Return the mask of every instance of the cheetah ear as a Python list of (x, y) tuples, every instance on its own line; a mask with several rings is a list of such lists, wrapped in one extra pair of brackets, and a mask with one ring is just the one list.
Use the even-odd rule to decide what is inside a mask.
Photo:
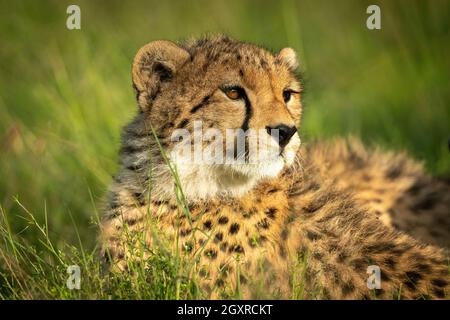
[(170, 81), (178, 69), (191, 57), (187, 51), (171, 41), (160, 40), (149, 43), (141, 48), (137, 53), (134, 59), (132, 69), (132, 77), (133, 85), (137, 93), (138, 101), (141, 108), (145, 108), (144, 104), (149, 96), (151, 99), (155, 97), (162, 83)]
[(283, 62), (287, 65), (289, 69), (293, 71), (297, 68), (299, 64), (297, 59), (297, 55), (294, 49), (287, 47), (289, 48), (285, 48), (280, 51), (277, 57), (278, 60)]

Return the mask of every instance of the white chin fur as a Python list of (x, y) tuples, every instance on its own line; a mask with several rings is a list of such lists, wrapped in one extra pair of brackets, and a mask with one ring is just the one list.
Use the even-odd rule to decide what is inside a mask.
[(301, 140), (298, 134), (295, 134), (291, 139), (291, 140), (283, 152), (283, 155), (287, 166), (289, 166), (293, 164), (297, 154), (297, 152), (301, 144)]
[[(275, 157), (271, 157), (266, 160), (262, 159), (257, 163), (239, 163), (217, 164), (193, 163), (188, 161), (184, 161), (179, 157), (171, 157), (175, 162), (183, 191), (188, 201), (205, 200), (212, 197), (219, 196), (239, 196), (247, 192), (254, 187), (256, 183), (265, 178), (274, 178), (282, 171), (284, 167), (292, 165), (295, 159), (297, 151), (300, 145), (300, 139), (297, 133), (285, 148), (282, 155)], [(174, 193), (171, 184), (166, 184), (168, 188), (165, 193)]]
[(276, 177), (280, 173), (283, 168), (285, 164), (281, 156), (276, 159), (271, 159), (266, 162), (262, 161), (261, 163), (255, 164), (242, 164), (230, 165), (230, 169), (243, 175), (257, 179)]

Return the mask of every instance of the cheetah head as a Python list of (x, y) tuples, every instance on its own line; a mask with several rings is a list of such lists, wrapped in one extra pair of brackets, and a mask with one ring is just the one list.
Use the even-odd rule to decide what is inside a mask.
[[(159, 141), (158, 146), (165, 150), (166, 157), (152, 159), (159, 171), (165, 171), (163, 161), (168, 159), (175, 167), (183, 188), (188, 198), (196, 199), (223, 194), (238, 195), (252, 188), (259, 180), (276, 177), (284, 168), (293, 164), (300, 144), (300, 139), (297, 130), (302, 112), (300, 83), (294, 73), (298, 64), (294, 49), (285, 48), (275, 55), (260, 47), (221, 36), (177, 44), (169, 41), (153, 41), (139, 50), (133, 62), (132, 77), (140, 111), (139, 118)], [(168, 186), (167, 181), (158, 181)], [(165, 176), (159, 172), (155, 176)]]

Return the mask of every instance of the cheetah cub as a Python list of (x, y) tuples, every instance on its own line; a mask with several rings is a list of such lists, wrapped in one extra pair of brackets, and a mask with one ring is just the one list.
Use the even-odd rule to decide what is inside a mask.
[[(192, 258), (195, 264), (195, 275), (205, 298), (222, 298), (239, 285), (244, 298), (298, 298), (299, 287), (303, 288), (301, 297), (313, 299), (428, 298), (446, 299), (449, 288), (449, 265), (442, 249), (431, 245), (448, 246), (450, 196), (448, 184), (434, 182), (417, 164), (405, 157), (367, 150), (355, 141), (340, 141), (330, 144), (311, 144), (301, 148), (297, 130), (302, 115), (301, 84), (295, 73), (298, 64), (294, 50), (286, 48), (275, 54), (261, 47), (220, 36), (184, 42), (154, 41), (139, 50), (133, 62), (132, 78), (139, 108), (137, 115), (123, 130), (120, 157), (121, 168), (110, 188), (108, 204), (101, 225), (102, 256), (112, 271), (126, 271), (128, 261), (146, 261), (162, 242)], [(194, 148), (215, 149), (211, 154), (212, 161), (194, 161), (186, 154)], [(380, 286), (368, 288), (369, 265), (380, 269)], [(415, 214), (422, 219), (420, 232), (414, 231), (414, 223), (401, 225), (393, 223), (400, 217), (412, 222)], [(433, 216), (440, 221), (434, 237), (426, 227), (426, 221), (433, 221)], [(256, 160), (251, 158), (251, 146), (263, 151), (278, 151), (260, 153)], [(193, 144), (200, 123), (205, 133)], [(239, 133), (230, 139), (223, 139), (231, 128)], [(207, 129), (215, 133), (215, 139), (206, 138)], [(259, 132), (253, 144), (249, 132)], [(245, 148), (239, 151), (239, 140)]]

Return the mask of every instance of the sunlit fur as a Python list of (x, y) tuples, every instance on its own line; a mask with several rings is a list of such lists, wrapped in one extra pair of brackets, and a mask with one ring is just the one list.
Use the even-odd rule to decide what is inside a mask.
[[(428, 176), (420, 165), (402, 154), (396, 155), (368, 148), (353, 140), (328, 143), (301, 143), (296, 133), (281, 154), (252, 163), (244, 152), (224, 164), (205, 164), (187, 161), (179, 156), (172, 135), (182, 129), (193, 135), (194, 121), (201, 121), (205, 130), (214, 129), (223, 134), (227, 129), (263, 130), (282, 124), (298, 127), (301, 133), (301, 86), (293, 71), (298, 64), (295, 52), (288, 47), (274, 54), (260, 47), (219, 36), (178, 44), (168, 41), (154, 41), (140, 49), (134, 60), (132, 71), (139, 112), (123, 131), (120, 155), (121, 167), (109, 189), (109, 196), (102, 221), (100, 239), (102, 256), (112, 271), (126, 272), (129, 262), (142, 261), (159, 250), (161, 243), (168, 243), (170, 255), (181, 254), (193, 263), (192, 277), (197, 280), (203, 296), (210, 299), (227, 297), (239, 287), (244, 298), (256, 298), (389, 299), (446, 298), (450, 287), (448, 264), (444, 251), (429, 244), (445, 247), (449, 244), (449, 229), (450, 187), (448, 183)], [(367, 287), (367, 267), (377, 265), (381, 272), (381, 289), (371, 290)], [(274, 149), (276, 140), (262, 139), (257, 146), (267, 150)], [(245, 97), (224, 94), (231, 85), (245, 91)], [(296, 92), (289, 101), (285, 101), (283, 93), (287, 88)]]

